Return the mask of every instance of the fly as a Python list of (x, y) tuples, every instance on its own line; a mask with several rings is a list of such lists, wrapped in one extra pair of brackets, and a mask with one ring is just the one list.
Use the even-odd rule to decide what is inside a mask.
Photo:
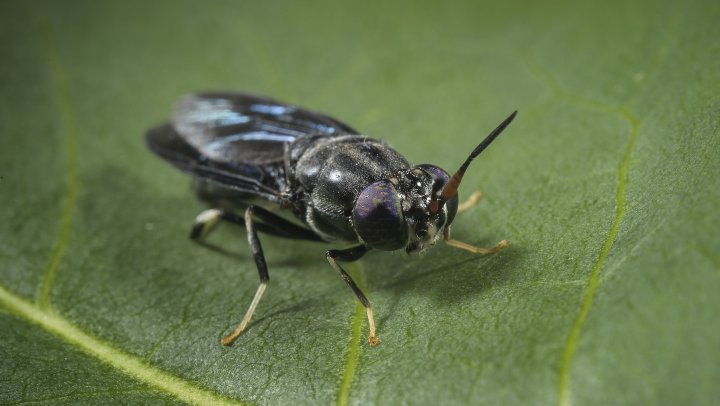
[[(480, 248), (452, 239), (450, 235), (450, 226), (457, 212), (477, 200), (479, 193), (473, 194), (469, 203), (458, 206), (458, 187), (471, 161), (487, 148), (515, 117), (515, 111), (480, 143), (452, 176), (437, 166), (426, 164), (412, 166), (403, 156), (383, 142), (363, 135), (351, 127), (329, 116), (267, 98), (237, 93), (201, 93), (184, 96), (175, 107), (170, 122), (149, 130), (146, 135), (146, 143), (153, 152), (179, 169), (194, 177), (196, 194), (214, 208), (201, 212), (196, 218), (189, 237), (201, 242), (219, 220), (246, 227), (249, 244), (260, 276), (260, 284), (250, 305), (238, 327), (220, 340), (223, 345), (231, 345), (247, 327), (268, 284), (269, 275), (258, 233), (293, 239), (353, 245), (349, 248), (326, 250), (326, 259), (357, 297), (366, 310), (369, 326), (369, 342), (373, 347), (379, 343), (370, 301), (337, 261), (356, 261), (372, 248), (384, 251), (403, 250), (409, 254), (424, 251), (441, 239), (449, 245), (479, 254), (495, 253), (509, 245), (504, 239), (493, 248)], [(298, 218), (297, 224), (275, 213), (280, 209)]]

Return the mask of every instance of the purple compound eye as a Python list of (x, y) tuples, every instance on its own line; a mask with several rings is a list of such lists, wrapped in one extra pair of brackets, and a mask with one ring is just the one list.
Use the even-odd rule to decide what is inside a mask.
[[(435, 176), (441, 183), (437, 188), (439, 191), (449, 181), (450, 175), (442, 169), (436, 166), (429, 164), (421, 164), (423, 165), (418, 165), (418, 167)], [(454, 219), (457, 212), (458, 202), (458, 195), (457, 193), (451, 197), (445, 204), (447, 208), (447, 219), (445, 223), (446, 225), (450, 225)]]
[(433, 175), (440, 180), (442, 180), (442, 184), (443, 186), (448, 182), (450, 178), (449, 174), (442, 169), (434, 165), (428, 164), (422, 164), (417, 166), (418, 167)]
[(404, 248), (408, 240), (408, 235), (400, 200), (396, 188), (388, 181), (378, 181), (365, 188), (360, 194), (355, 204), (353, 212), (353, 220), (354, 226), (359, 236), (368, 245), (376, 249), (389, 251)]

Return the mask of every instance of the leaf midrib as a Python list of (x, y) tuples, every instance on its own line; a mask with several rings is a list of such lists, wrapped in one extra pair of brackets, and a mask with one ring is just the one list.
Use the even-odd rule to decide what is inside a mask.
[(35, 304), (28, 302), (0, 285), (0, 303), (12, 313), (21, 319), (39, 326), (67, 343), (148, 385), (186, 402), (196, 404), (223, 404), (232, 405), (245, 404), (200, 387), (194, 383), (152, 366), (139, 357), (128, 354), (85, 332), (57, 313), (52, 306), (51, 294), (58, 267), (63, 257), (69, 243), (79, 186), (77, 171), (77, 130), (67, 77), (61, 63), (49, 18), (43, 18), (40, 24), (44, 32), (47, 64), (52, 80), (52, 92), (56, 94), (60, 115), (60, 121), (64, 137), (66, 156), (66, 190), (56, 238), (48, 264), (43, 274)]
[(150, 365), (144, 360), (136, 356), (128, 354), (99, 339), (88, 334), (54, 311), (50, 308), (42, 308), (23, 299), (0, 286), (0, 304), (4, 305), (11, 313), (21, 319), (41, 327), (69, 344), (76, 347), (85, 353), (107, 364), (148, 385), (188, 403), (203, 404), (241, 405), (245, 404), (200, 387), (194, 383), (186, 380)]

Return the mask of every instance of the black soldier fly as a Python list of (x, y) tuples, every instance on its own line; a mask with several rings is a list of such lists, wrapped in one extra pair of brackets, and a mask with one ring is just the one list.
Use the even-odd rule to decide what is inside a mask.
[[(184, 96), (176, 106), (170, 122), (147, 131), (146, 142), (152, 151), (182, 171), (194, 176), (197, 195), (214, 207), (197, 215), (190, 237), (200, 242), (219, 220), (246, 227), (248, 239), (260, 277), (260, 284), (250, 305), (239, 326), (220, 341), (225, 345), (231, 345), (248, 325), (269, 281), (269, 276), (258, 232), (286, 238), (354, 245), (349, 248), (326, 250), (326, 259), (365, 307), (369, 324), (369, 344), (378, 345), (372, 308), (368, 299), (337, 261), (356, 261), (372, 248), (385, 251), (402, 250), (408, 253), (420, 252), (435, 244), (441, 237), (449, 245), (480, 254), (494, 253), (508, 245), (505, 239), (492, 248), (479, 248), (450, 238), (450, 226), (458, 210), (458, 186), (471, 161), (490, 145), (514, 118), (517, 112), (511, 114), (477, 146), (453, 176), (436, 166), (427, 164), (411, 166), (407, 160), (384, 142), (367, 137), (345, 124), (328, 116), (267, 98), (237, 93), (203, 93)], [(275, 213), (284, 209), (300, 221), (294, 222)], [(244, 216), (235, 215), (236, 210), (244, 210)]]

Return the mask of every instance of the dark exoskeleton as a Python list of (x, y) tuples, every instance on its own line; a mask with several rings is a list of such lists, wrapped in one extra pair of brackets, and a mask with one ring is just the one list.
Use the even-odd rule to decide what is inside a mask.
[[(219, 220), (245, 226), (260, 277), (261, 283), (249, 308), (239, 326), (221, 340), (228, 346), (246, 329), (270, 278), (257, 232), (261, 232), (280, 237), (338, 243), (351, 248), (326, 251), (327, 260), (352, 290), (366, 309), (370, 328), (369, 343), (378, 344), (372, 309), (367, 298), (337, 261), (355, 261), (372, 248), (389, 251), (402, 249), (409, 253), (421, 252), (443, 238), (448, 244), (477, 253), (493, 253), (508, 245), (504, 240), (492, 248), (478, 248), (450, 238), (450, 226), (458, 210), (457, 188), (470, 162), (496, 138), (514, 117), (514, 112), (480, 144), (452, 177), (438, 166), (426, 165), (411, 166), (405, 158), (385, 143), (365, 136), (347, 125), (325, 115), (266, 98), (236, 93), (204, 93), (185, 96), (177, 105), (170, 122), (147, 131), (146, 140), (151, 150), (181, 170), (194, 176), (198, 195), (215, 207), (198, 215), (190, 237), (200, 241)], [(294, 221), (278, 214), (283, 210), (294, 215)], [(244, 209), (244, 217), (234, 214)]]

